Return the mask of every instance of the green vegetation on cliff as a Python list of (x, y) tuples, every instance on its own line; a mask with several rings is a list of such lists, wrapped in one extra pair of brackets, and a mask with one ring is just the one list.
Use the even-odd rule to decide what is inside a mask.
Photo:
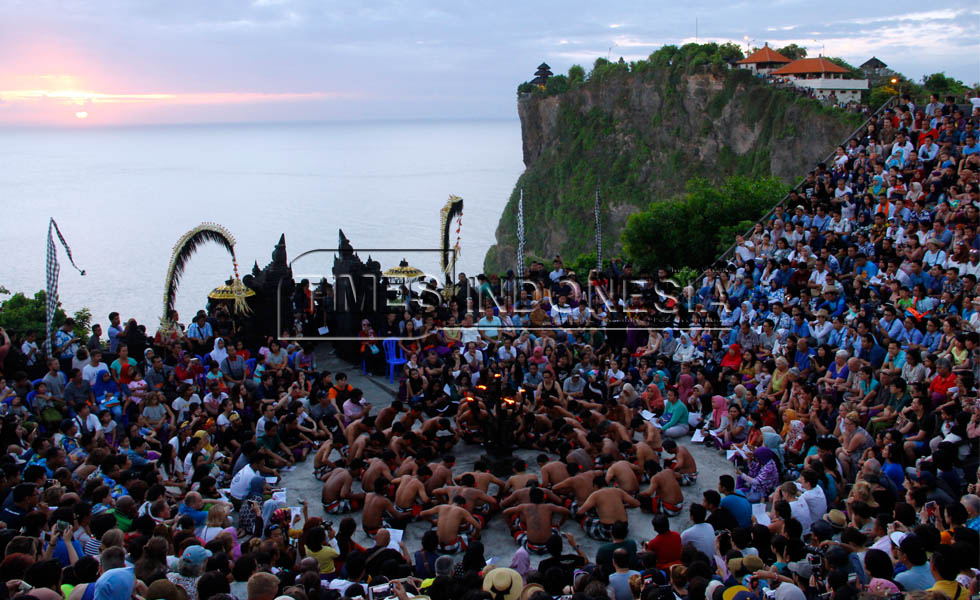
[(728, 247), (737, 234), (745, 232), (788, 192), (788, 187), (774, 177), (754, 178), (733, 175), (720, 185), (715, 185), (702, 178), (689, 179), (685, 194), (665, 201), (653, 203), (645, 210), (630, 215), (622, 234), (622, 239), (626, 253), (641, 270), (652, 270), (659, 267), (678, 269), (685, 266), (700, 270), (711, 264), (717, 255)]
[[(759, 178), (774, 176), (783, 183), (794, 181), (825, 156), (863, 120), (860, 116), (831, 108), (787, 90), (775, 88), (753, 77), (748, 71), (728, 68), (730, 62), (742, 56), (736, 45), (690, 44), (681, 47), (665, 46), (645, 60), (632, 63), (597, 60), (590, 74), (574, 66), (568, 76), (551, 77), (546, 87), (522, 85), (518, 102), (527, 168), (518, 181), (497, 228), (497, 244), (487, 252), (485, 270), (500, 271), (515, 267), (517, 197), (524, 189), (528, 257), (549, 258), (560, 252), (568, 261), (593, 249), (595, 191), (600, 189), (604, 240), (611, 253), (623, 248), (620, 234), (631, 214), (684, 193), (691, 179), (700, 178), (697, 185), (720, 184), (732, 175)], [(758, 216), (746, 210), (721, 226)], [(633, 255), (633, 259), (645, 264), (669, 258)], [(626, 247), (651, 252), (660, 246), (633, 243)], [(714, 254), (718, 246), (713, 240), (705, 250)]]

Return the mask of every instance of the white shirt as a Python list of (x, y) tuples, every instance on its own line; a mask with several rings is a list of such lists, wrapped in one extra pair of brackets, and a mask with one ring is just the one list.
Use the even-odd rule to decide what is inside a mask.
[(516, 360), (517, 350), (512, 346), (509, 348), (505, 346), (501, 346), (498, 351), (498, 358), (501, 360)]
[(823, 490), (820, 486), (816, 486), (812, 489), (804, 491), (801, 497), (807, 504), (809, 511), (811, 522), (815, 522), (823, 517), (827, 512), (827, 502), (825, 494)]
[(108, 366), (104, 363), (100, 362), (97, 366), (90, 363), (84, 366), (82, 370), (83, 379), (87, 381), (90, 385), (94, 386), (98, 377), (100, 377), (99, 373), (103, 371), (107, 372), (109, 371)]
[(790, 501), (791, 516), (801, 523), (804, 535), (810, 532), (813, 520), (810, 515), (810, 509), (805, 499), (799, 498), (791, 503)]
[(747, 240), (742, 244), (738, 245), (736, 248), (736, 252), (743, 262), (747, 262), (755, 258), (755, 251), (753, 242)]
[(702, 523), (693, 525), (681, 533), (682, 545), (693, 544), (697, 550), (703, 553), (707, 556), (714, 556), (715, 552), (715, 532), (713, 526), (708, 523)]
[(171, 406), (178, 416), (177, 420), (178, 424), (184, 420), (187, 414), (187, 410), (193, 403), (201, 404), (201, 398), (195, 393), (186, 401), (181, 395), (174, 399)]
[(464, 346), (470, 342), (475, 342), (480, 348), (483, 344), (478, 327), (460, 327), (460, 339)]
[(27, 357), (26, 362), (27, 366), (33, 366), (36, 361), (38, 353), (38, 347), (36, 342), (24, 341), (21, 347), (22, 353)]
[(230, 487), (230, 495), (238, 500), (243, 500), (249, 490), (250, 482), (259, 474), (248, 464), (239, 471), (232, 480)]
[[(84, 430), (88, 432), (97, 432), (101, 430), (102, 426), (100, 420), (95, 415), (90, 412), (86, 419), (83, 421), (81, 417), (77, 415), (73, 418), (78, 428), (78, 435), (80, 436)], [(83, 428), (83, 424), (86, 426)]]

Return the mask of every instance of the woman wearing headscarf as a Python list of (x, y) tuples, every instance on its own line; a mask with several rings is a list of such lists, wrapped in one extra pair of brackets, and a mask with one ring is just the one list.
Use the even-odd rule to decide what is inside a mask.
[(663, 331), (663, 339), (660, 346), (660, 352), (663, 356), (672, 357), (676, 351), (679, 345), (679, 341), (675, 338), (671, 329), (667, 329)]
[(691, 342), (690, 337), (685, 333), (681, 333), (680, 341), (671, 359), (678, 365), (685, 363), (693, 362), (698, 356), (698, 352), (696, 346)]
[(769, 426), (764, 426), (761, 428), (762, 438), (762, 445), (768, 448), (773, 452), (777, 459), (781, 464), (784, 463), (784, 458), (782, 446), (783, 440), (773, 427)]
[(747, 475), (739, 470), (736, 487), (746, 495), (750, 502), (758, 502), (767, 497), (775, 488), (779, 481), (778, 467), (773, 453), (769, 448), (763, 447), (754, 451)]
[(751, 325), (755, 322), (757, 314), (751, 303), (746, 300), (741, 303), (740, 308), (739, 323), (746, 322)]
[(722, 358), (720, 364), (723, 369), (731, 369), (732, 371), (736, 371), (741, 367), (742, 361), (742, 354), (740, 345), (738, 343), (734, 343), (729, 346), (727, 351)]
[(678, 377), (677, 390), (677, 397), (681, 402), (686, 404), (694, 390), (695, 380), (693, 376), (687, 373), (683, 373)]
[(92, 390), (96, 400), (101, 408), (110, 410), (116, 423), (121, 421), (122, 416), (121, 399), (118, 385), (112, 377), (110, 371), (100, 371), (96, 376), (96, 380)]
[(906, 197), (906, 203), (914, 203), (920, 198), (924, 196), (923, 188), (921, 182), (915, 181), (911, 183), (911, 188)]
[(268, 506), (263, 506), (265, 478), (257, 474), (249, 483), (249, 488), (243, 500), (240, 510), (240, 528), (247, 534), (261, 537), (265, 523), (275, 509), (285, 505), (271, 500), (264, 503)]
[(210, 354), (210, 360), (215, 362), (220, 365), (223, 360), (227, 358), (228, 354), (224, 338), (218, 337), (214, 340), (213, 348)]
[(642, 394), (642, 398), (650, 411), (659, 414), (664, 410), (665, 406), (662, 391), (665, 386), (662, 373), (658, 371), (654, 373), (652, 383), (646, 386)]
[(712, 409), (708, 423), (706, 423), (706, 429), (714, 431), (727, 427), (728, 423), (728, 402), (723, 396), (715, 395), (711, 397)]

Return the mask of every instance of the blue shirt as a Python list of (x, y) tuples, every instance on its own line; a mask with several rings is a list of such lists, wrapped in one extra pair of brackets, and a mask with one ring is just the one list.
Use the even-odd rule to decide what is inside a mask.
[(808, 325), (805, 320), (801, 324), (797, 325), (794, 320), (788, 328), (791, 333), (796, 335), (799, 337), (803, 337), (807, 338), (810, 337), (810, 330)]
[(926, 590), (935, 585), (935, 580), (931, 573), (930, 566), (928, 562), (922, 565), (914, 566), (903, 572), (895, 576), (894, 580), (902, 585), (906, 592)]
[(180, 515), (190, 515), (194, 520), (196, 527), (202, 527), (205, 525), (208, 513), (206, 511), (198, 510), (192, 508), (183, 503), (179, 506), (178, 513)]
[(885, 332), (888, 338), (895, 340), (901, 339), (902, 332), (904, 331), (904, 326), (901, 320), (897, 318), (892, 319), (891, 324), (885, 318), (881, 318), (878, 322), (879, 327)]
[(751, 527), (752, 507), (748, 500), (741, 492), (737, 492), (724, 496), (721, 501), (720, 506), (728, 510), (733, 516), (740, 526), (746, 528)]
[(807, 348), (807, 352), (804, 352), (797, 350), (795, 354), (795, 366), (801, 371), (810, 368), (810, 357), (814, 355), (815, 351), (811, 348)]
[[(63, 568), (70, 566), (70, 559), (67, 547), (62, 540), (58, 540), (53, 552), (53, 557), (59, 561)], [(81, 543), (73, 540), (72, 544), (78, 557), (84, 556), (83, 548)]]
[(190, 325), (187, 330), (187, 337), (203, 340), (213, 336), (213, 331), (210, 323), (206, 322), (205, 323), (204, 327), (200, 327), (196, 322)]

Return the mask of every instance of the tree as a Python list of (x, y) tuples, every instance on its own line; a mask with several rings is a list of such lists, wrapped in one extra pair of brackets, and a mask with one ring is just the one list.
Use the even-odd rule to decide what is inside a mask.
[(964, 95), (968, 90), (967, 86), (962, 82), (951, 77), (947, 77), (944, 72), (939, 72), (924, 77), (923, 82), (923, 87), (930, 93), (940, 96), (950, 95), (959, 96)]
[(794, 43), (792, 43), (776, 50), (779, 53), (792, 60), (797, 60), (807, 57), (807, 49)]
[(652, 203), (647, 210), (634, 213), (628, 220), (621, 237), (627, 256), (643, 270), (651, 270), (661, 267), (673, 269), (685, 266), (701, 269), (711, 264), (719, 252), (734, 241), (734, 225), (748, 225), (747, 221), (757, 220), (784, 196), (787, 187), (774, 177), (760, 179), (732, 176), (719, 185), (714, 185), (705, 179), (697, 178), (689, 180), (685, 194), (672, 199)]
[(746, 58), (740, 46), (730, 41), (719, 46), (718, 49), (719, 54), (724, 62), (734, 62)]
[(573, 84), (580, 83), (584, 82), (586, 74), (585, 69), (580, 65), (575, 64), (570, 67), (568, 73), (568, 77), (569, 81)]
[(558, 75), (548, 78), (546, 86), (546, 91), (548, 95), (562, 94), (569, 89), (569, 79), (564, 75)]
[(848, 63), (843, 59), (838, 57), (826, 57), (829, 61), (835, 64), (848, 70), (851, 76), (857, 78), (864, 77), (861, 71), (852, 65)]
[[(29, 331), (34, 331), (38, 336), (38, 340), (44, 340), (46, 333), (46, 293), (43, 289), (34, 294), (33, 298), (29, 298), (20, 292), (14, 294), (0, 305), (0, 326), (11, 335), (22, 336)], [(75, 323), (74, 334), (82, 340), (88, 337), (91, 318), (91, 310), (84, 308), (74, 313)], [(55, 327), (60, 327), (67, 316), (60, 304), (55, 312), (54, 321)]]

